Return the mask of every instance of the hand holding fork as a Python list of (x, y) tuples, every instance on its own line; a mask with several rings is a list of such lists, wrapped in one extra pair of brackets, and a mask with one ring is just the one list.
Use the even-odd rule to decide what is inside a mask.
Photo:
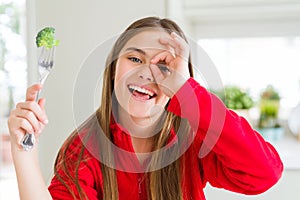
[[(44, 83), (50, 72), (53, 66), (55, 46), (54, 46), (50, 48), (44, 47), (43, 46), (38, 61), (39, 81), (40, 84), (44, 84)], [(35, 137), (33, 133), (26, 133), (23, 138), (21, 144), (23, 150), (27, 151), (33, 148), (35, 141)], [(39, 97), (39, 91), (36, 98), (36, 101), (38, 101)]]

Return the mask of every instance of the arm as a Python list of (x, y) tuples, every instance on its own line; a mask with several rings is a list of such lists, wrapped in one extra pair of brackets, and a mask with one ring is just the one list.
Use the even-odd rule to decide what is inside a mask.
[[(189, 78), (188, 65), (189, 48), (186, 42), (176, 34), (172, 33), (170, 38), (160, 38), (161, 44), (165, 45), (174, 52), (167, 51), (157, 54), (151, 61), (150, 69), (157, 84), (164, 93), (171, 98), (168, 110), (183, 118), (187, 118), (196, 135), (194, 143), (198, 145), (199, 159), (199, 163), (204, 172), (203, 180), (205, 184), (208, 180), (213, 186), (220, 187), (233, 191), (249, 194), (256, 194), (266, 190), (276, 183), (282, 174), (283, 166), (281, 161), (276, 151), (271, 145), (264, 141), (260, 134), (253, 130), (247, 121), (225, 107), (221, 100), (214, 95), (210, 94), (207, 90), (199, 85), (193, 78)], [(159, 62), (165, 63), (169, 70), (160, 70), (157, 66)]]
[(194, 79), (190, 78), (176, 94), (172, 99), (168, 108), (173, 113), (189, 120), (193, 130), (197, 132), (196, 138), (199, 142), (199, 162), (203, 169), (204, 173), (204, 182), (210, 182), (212, 186), (224, 188), (229, 190), (246, 194), (257, 194), (263, 192), (275, 184), (279, 179), (282, 173), (283, 167), (282, 163), (275, 149), (269, 143), (265, 142), (261, 135), (254, 130), (245, 119), (239, 116), (232, 111), (226, 108), (219, 98), (209, 92), (198, 84)]
[(11, 139), (11, 148), (15, 170), (16, 172), (19, 191), (20, 199), (23, 200), (29, 200), (52, 199), (45, 183), (43, 179), (38, 160), (38, 146), (36, 143), (31, 151), (23, 151), (20, 144), (22, 139), (26, 132), (33, 133), (38, 137), (38, 134), (41, 133), (47, 123), (47, 117), (44, 110), (45, 99), (40, 99), (38, 103), (35, 100), (37, 93), (41, 88), (41, 85), (34, 85), (28, 89), (26, 95), (26, 102), (19, 103), (16, 107), (11, 113), (8, 120), (8, 125), (10, 133)]
[(26, 152), (16, 147), (12, 147), (12, 153), (17, 179), (18, 184), (19, 194), (21, 200), (39, 200), (44, 199), (42, 200), (52, 199), (42, 176), (38, 161), (37, 151), (37, 147), (34, 147), (30, 152)]
[[(38, 103), (35, 101), (37, 93), (41, 88), (41, 85), (34, 85), (27, 89), (26, 101), (18, 104), (11, 114), (8, 120), (8, 124), (11, 138), (11, 146), (13, 159), (18, 183), (20, 199), (25, 200), (70, 199), (74, 199), (71, 193), (61, 180), (63, 180), (79, 199), (78, 190), (72, 179), (78, 177), (78, 182), (83, 191), (87, 194), (89, 199), (98, 199), (102, 193), (95, 190), (94, 179), (101, 180), (100, 174), (101, 176), (100, 167), (98, 161), (94, 159), (90, 159), (86, 162), (81, 162), (79, 167), (78, 176), (75, 176), (75, 168), (69, 168), (72, 178), (67, 175), (64, 171), (59, 168), (48, 189), (47, 188), (40, 169), (38, 158), (38, 143), (34, 144), (33, 150), (28, 151), (24, 151), (20, 145), (23, 137), (26, 132), (35, 134), (37, 139), (47, 123), (47, 117), (44, 109), (45, 99), (40, 99)], [(79, 148), (82, 144), (80, 137), (77, 137), (68, 148), (66, 152), (66, 156), (69, 160), (68, 166), (74, 167), (79, 155), (80, 150)], [(97, 188), (100, 192), (100, 187), (98, 183)], [(60, 178), (57, 177), (59, 173)]]

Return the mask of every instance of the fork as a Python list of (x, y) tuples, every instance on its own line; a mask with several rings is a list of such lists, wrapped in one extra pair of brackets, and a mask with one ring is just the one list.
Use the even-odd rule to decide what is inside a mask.
[[(51, 70), (53, 66), (54, 60), (54, 56), (55, 46), (53, 46), (53, 47), (49, 49), (50, 48), (42, 47), (42, 48), (38, 61), (39, 81), (39, 83), (43, 85)], [(33, 133), (26, 133), (23, 138), (21, 144), (23, 150), (27, 151), (33, 148), (35, 141), (35, 137)], [(36, 101), (40, 100), (39, 99), (39, 96), (40, 92), (39, 90), (36, 97)]]

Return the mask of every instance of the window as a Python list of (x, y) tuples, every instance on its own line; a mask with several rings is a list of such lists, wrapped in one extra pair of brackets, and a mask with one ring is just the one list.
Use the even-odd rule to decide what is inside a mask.
[[(7, 126), (7, 118), (11, 109), (15, 106), (15, 102), (17, 102), (24, 98), (24, 92), (27, 86), (27, 75), (26, 52), (26, 48), (24, 39), (25, 33), (25, 0), (1, 0), (0, 5), (0, 92), (0, 158), (0, 181), (3, 176), (7, 177), (14, 174), (12, 164), (10, 153), (10, 149), (9, 136)], [(10, 192), (4, 189), (1, 193), (0, 197), (5, 192)], [(0, 190), (3, 189), (2, 185)]]
[(300, 66), (300, 60), (299, 56), (300, 48), (300, 37), (255, 37), (250, 38), (232, 38), (210, 39), (200, 39), (198, 42), (201, 47), (206, 51), (215, 64), (220, 74), (224, 85), (238, 85), (250, 91), (250, 93), (255, 100), (258, 100), (260, 92), (268, 85), (272, 85), (279, 91), (281, 98), (281, 103), (283, 108), (291, 108), (297, 105), (300, 100), (300, 74), (297, 72)]

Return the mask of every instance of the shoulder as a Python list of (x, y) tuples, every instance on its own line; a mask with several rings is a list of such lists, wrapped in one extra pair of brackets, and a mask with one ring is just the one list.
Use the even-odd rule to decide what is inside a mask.
[(61, 148), (58, 154), (55, 165), (55, 172), (59, 174), (62, 177), (66, 177), (68, 176), (81, 178), (86, 179), (87, 177), (93, 180), (93, 177), (101, 175), (101, 165), (98, 158), (90, 152), (90, 148), (88, 148), (87, 139), (90, 133), (91, 132), (87, 129), (78, 132), (74, 132), (65, 142)]
[(91, 163), (99, 165), (98, 161), (91, 151), (98, 152), (98, 148), (96, 151), (96, 147), (95, 134), (89, 129), (84, 129), (77, 132), (73, 132), (66, 140), (62, 146), (58, 154), (56, 162), (56, 166), (58, 166), (62, 164), (62, 163), (66, 164), (70, 167), (74, 167), (78, 166), (78, 164), (83, 162), (86, 164), (91, 164)]
[(96, 199), (96, 196), (101, 196), (102, 192), (102, 178), (101, 165), (98, 159), (95, 158), (87, 149), (84, 144), (84, 139), (80, 133), (76, 133), (71, 135), (66, 141), (62, 147), (58, 155), (55, 166), (54, 176), (48, 188), (51, 194), (53, 199), (79, 199), (80, 193), (80, 187), (90, 199)]

